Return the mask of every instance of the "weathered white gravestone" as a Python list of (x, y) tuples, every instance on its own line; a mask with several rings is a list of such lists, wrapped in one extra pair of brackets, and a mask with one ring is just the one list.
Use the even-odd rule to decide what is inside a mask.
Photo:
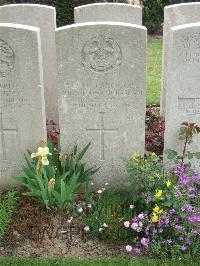
[(24, 152), (28, 149), (35, 150), (39, 142), (46, 139), (46, 134), (44, 102), (44, 95), (42, 71), (41, 58), (41, 53), (39, 29), (33, 27), (14, 24), (0, 24), (0, 185), (3, 186), (13, 183), (10, 177), (21, 173), (21, 165), (24, 159)]
[(142, 25), (142, 9), (141, 7), (129, 4), (115, 3), (97, 3), (95, 4), (90, 4), (77, 7), (74, 10), (74, 15), (75, 23), (94, 22), (106, 21), (121, 22), (135, 24)]
[(196, 2), (194, 3), (188, 3), (173, 5), (165, 7), (164, 12), (164, 20), (163, 41), (163, 60), (162, 71), (161, 92), (161, 96), (160, 100), (161, 108), (161, 115), (165, 116), (166, 100), (166, 90), (167, 74), (170, 70), (168, 66), (168, 53), (170, 49), (169, 32), (171, 27), (185, 24), (190, 23), (199, 22), (200, 20), (200, 2)]
[(87, 159), (90, 165), (95, 165), (102, 166), (95, 179), (100, 183), (106, 180), (116, 182), (121, 180), (126, 174), (122, 158), (131, 156), (134, 151), (144, 154), (144, 144), (146, 93), (146, 29), (145, 27), (122, 23), (102, 23), (89, 23), (77, 24), (61, 28), (56, 30), (57, 55), (58, 67), (59, 109), (59, 119), (61, 131), (61, 144), (65, 151), (69, 150), (74, 142), (82, 147), (91, 141), (92, 143)]
[[(165, 149), (174, 149), (179, 151), (179, 152), (183, 150), (183, 142), (178, 141), (178, 134), (181, 123), (185, 121), (190, 122), (194, 122), (200, 125), (200, 23), (195, 23), (193, 24), (189, 24), (173, 27), (171, 28), (170, 43), (171, 43), (169, 57), (169, 68), (166, 86), (166, 115), (165, 119), (166, 123), (165, 136)], [(190, 147), (190, 149), (195, 152), (200, 150), (200, 139), (198, 136)], [(200, 171), (200, 166), (198, 163), (197, 167)]]
[(58, 123), (58, 112), (57, 99), (56, 68), (56, 56), (55, 37), (56, 19), (56, 15), (55, 8), (49, 6), (26, 4), (16, 4), (12, 5), (6, 5), (0, 7), (0, 23), (14, 23), (32, 26), (40, 28), (41, 38), (42, 56), (43, 72), (44, 80), (45, 96), (46, 114), (48, 119), (52, 119)]

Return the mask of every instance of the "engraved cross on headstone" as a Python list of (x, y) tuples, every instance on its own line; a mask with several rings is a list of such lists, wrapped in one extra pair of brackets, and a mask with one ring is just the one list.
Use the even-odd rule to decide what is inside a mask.
[(3, 160), (7, 160), (6, 147), (4, 134), (6, 133), (10, 133), (15, 132), (17, 133), (17, 129), (9, 128), (4, 128), (3, 123), (3, 114), (1, 110), (0, 117), (0, 136), (2, 149), (3, 155)]
[(104, 127), (104, 116), (105, 112), (101, 112), (99, 113), (100, 115), (100, 126), (99, 128), (95, 128), (85, 129), (88, 131), (99, 132), (100, 134), (100, 160), (104, 161), (105, 159), (105, 134), (108, 133), (112, 133), (118, 131), (118, 128), (113, 129), (109, 129)]

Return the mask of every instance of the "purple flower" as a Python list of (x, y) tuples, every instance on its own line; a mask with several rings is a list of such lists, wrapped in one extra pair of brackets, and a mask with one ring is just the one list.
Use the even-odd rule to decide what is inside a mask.
[(175, 194), (177, 197), (182, 196), (182, 194), (180, 190), (177, 190), (176, 189)]
[(196, 191), (197, 190), (193, 187), (192, 186), (188, 187), (188, 192), (191, 193), (195, 193)]
[(192, 240), (188, 238), (185, 239), (186, 244), (191, 245), (192, 244)]
[(183, 226), (179, 225), (175, 225), (175, 229), (178, 231), (182, 231), (183, 230)]
[(168, 239), (167, 238), (166, 243), (170, 245), (172, 243), (172, 239)]
[(145, 195), (144, 199), (147, 204), (150, 200), (151, 202), (152, 196), (148, 194), (146, 195)]
[(145, 247), (148, 247), (149, 243), (149, 240), (148, 239), (143, 237), (141, 240), (141, 244)]
[(188, 248), (187, 247), (186, 245), (182, 245), (181, 250), (184, 251)]
[(169, 218), (166, 218), (165, 220), (165, 224), (168, 225), (170, 221)]
[(175, 223), (178, 223), (179, 221), (180, 220), (176, 217), (174, 220)]
[(170, 211), (169, 209), (169, 213), (172, 215), (176, 212), (175, 209), (171, 209)]
[(194, 212), (194, 208), (189, 204), (185, 204), (181, 209), (182, 212), (186, 210), (187, 211), (190, 213), (193, 213)]
[(133, 250), (136, 255), (140, 255), (141, 253), (141, 249), (136, 247), (134, 248), (133, 249)]
[(163, 233), (163, 229), (161, 227), (159, 230), (159, 233)]
[(190, 216), (192, 217), (188, 217), (187, 220), (190, 222), (196, 223), (200, 223), (200, 216)]
[(140, 221), (141, 220), (137, 217), (139, 216), (136, 216), (132, 218), (133, 223), (136, 223)]
[(149, 227), (146, 227), (145, 232), (147, 237), (149, 234)]
[(194, 194), (190, 194), (189, 193), (188, 198), (192, 199), (196, 198), (196, 194), (192, 193)]

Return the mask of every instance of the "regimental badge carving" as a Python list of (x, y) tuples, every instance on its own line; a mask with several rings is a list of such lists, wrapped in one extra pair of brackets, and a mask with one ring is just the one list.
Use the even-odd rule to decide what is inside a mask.
[(92, 38), (86, 42), (82, 50), (82, 63), (84, 67), (93, 71), (100, 73), (108, 72), (120, 66), (122, 62), (122, 54), (121, 50), (119, 46), (112, 38), (103, 35), (96, 37)]
[(12, 49), (6, 42), (1, 39), (0, 40), (0, 77), (5, 77), (9, 74), (8, 73), (14, 70), (14, 53)]

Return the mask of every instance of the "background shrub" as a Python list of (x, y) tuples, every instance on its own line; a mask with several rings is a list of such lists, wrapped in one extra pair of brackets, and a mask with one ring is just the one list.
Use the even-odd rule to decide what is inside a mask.
[(168, 5), (170, 5), (182, 3), (194, 2), (198, 2), (198, 0), (189, 1), (187, 0), (140, 0), (140, 2), (143, 7), (143, 24), (147, 27), (148, 31), (148, 33), (156, 33), (162, 31), (162, 25), (164, 18), (164, 7)]

